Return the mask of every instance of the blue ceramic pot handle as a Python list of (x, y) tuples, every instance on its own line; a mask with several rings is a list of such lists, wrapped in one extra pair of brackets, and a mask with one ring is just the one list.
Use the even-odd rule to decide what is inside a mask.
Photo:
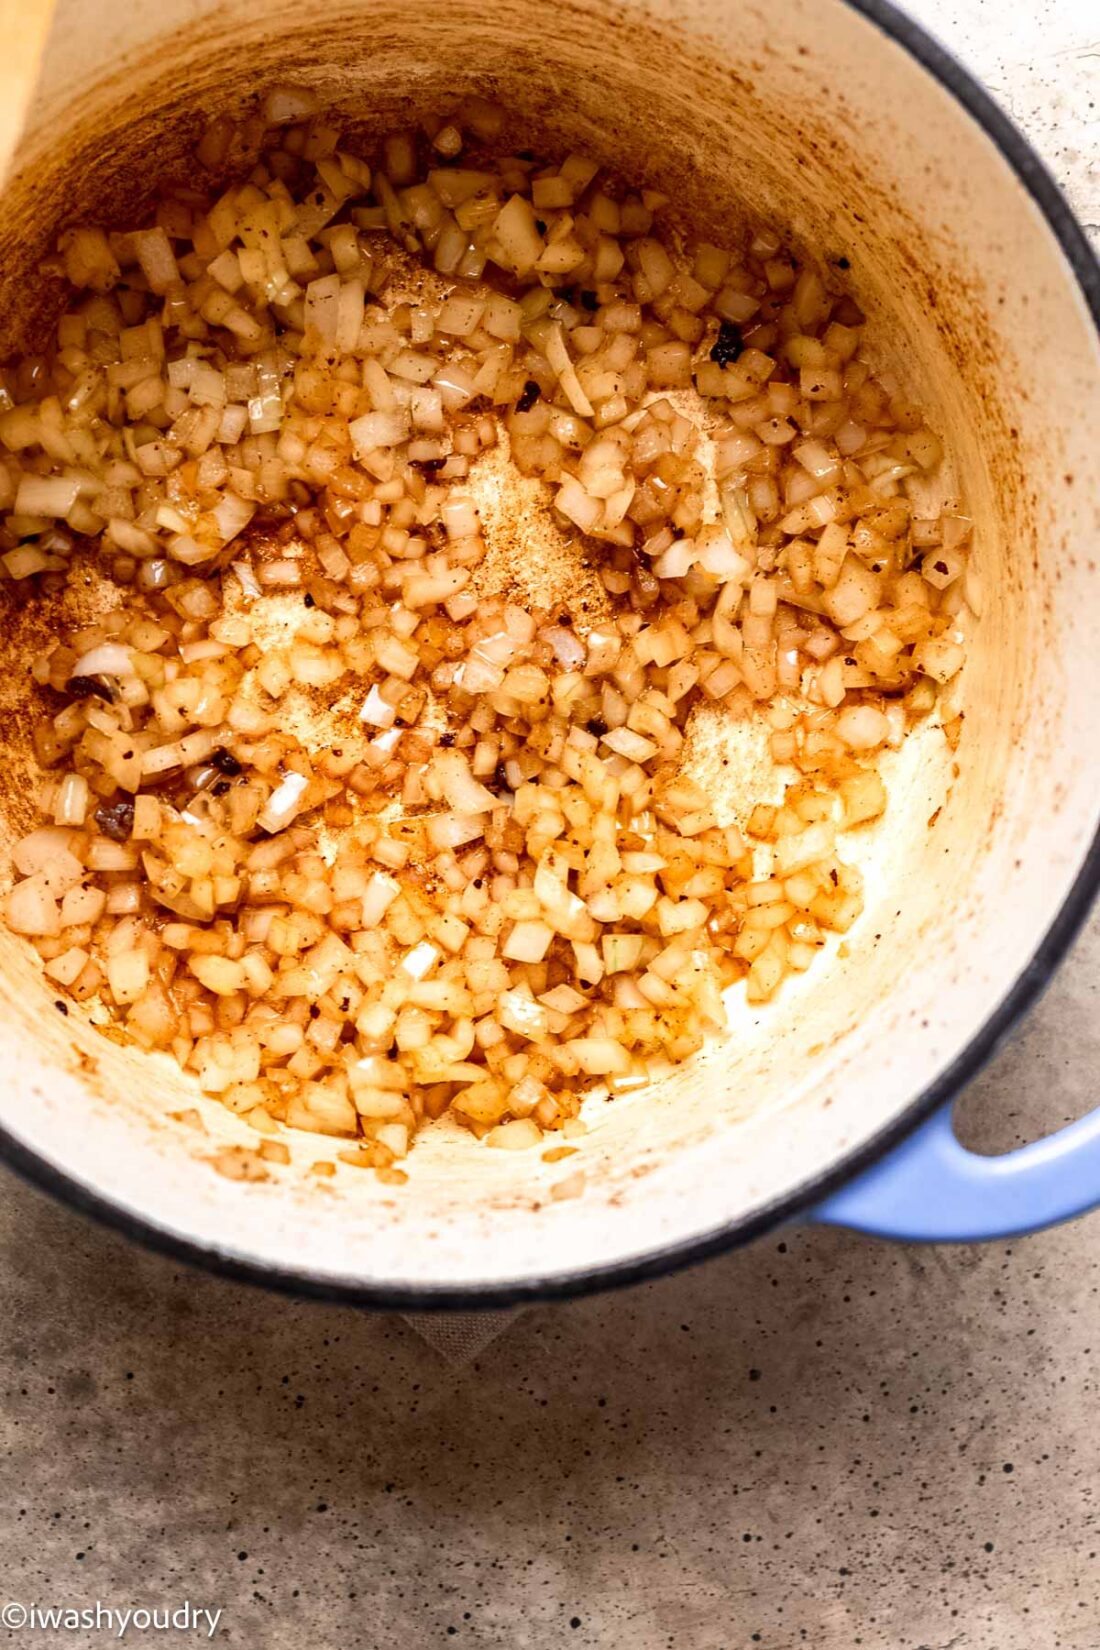
[(965, 1149), (955, 1137), (951, 1104), (934, 1114), (882, 1160), (817, 1206), (808, 1218), (816, 1223), (840, 1226), (879, 1236), (914, 1241), (967, 1241), (1001, 1238), (1035, 1231), (1072, 1218), (1100, 1205), (1100, 1108), (1042, 1140), (999, 1156), (982, 1156)]

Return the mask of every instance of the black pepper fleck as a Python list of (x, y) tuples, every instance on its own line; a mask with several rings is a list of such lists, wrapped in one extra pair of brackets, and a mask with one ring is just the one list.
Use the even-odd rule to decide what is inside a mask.
[(75, 697), (86, 697), (93, 696), (110, 703), (114, 702), (115, 693), (110, 683), (103, 677), (78, 675), (70, 678), (67, 684), (67, 691)]
[(125, 798), (111, 804), (103, 804), (95, 810), (95, 820), (103, 835), (117, 842), (123, 842), (129, 839), (132, 831), (134, 812), (134, 801), (130, 798)]
[(720, 322), (718, 334), (710, 352), (710, 359), (719, 365), (723, 366), (737, 361), (744, 349), (744, 341), (740, 328), (731, 322), (724, 320)]

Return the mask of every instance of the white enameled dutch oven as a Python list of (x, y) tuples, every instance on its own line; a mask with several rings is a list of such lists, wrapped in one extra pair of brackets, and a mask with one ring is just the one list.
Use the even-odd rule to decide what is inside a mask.
[[(642, 1278), (726, 1247), (797, 1214), (917, 1238), (994, 1236), (1046, 1224), (1100, 1202), (1100, 1115), (1006, 1159), (971, 1158), (951, 1135), (950, 1102), (1045, 983), (1086, 911), (1100, 876), (1096, 707), (1100, 700), (1099, 271), (1071, 214), (1027, 144), (953, 59), (883, 0), (463, 0), (431, 8), (405, 0), (60, 0), (0, 209), (0, 354), (31, 344), (45, 303), (34, 271), (62, 222), (99, 215), (134, 220), (161, 179), (181, 176), (200, 124), (276, 81), (306, 82), (359, 124), (392, 129), (475, 88), (529, 114), (534, 142), (580, 147), (665, 190), (716, 234), (748, 213), (828, 256), (846, 256), (882, 353), (900, 364), (955, 457), (971, 514), (983, 596), (966, 673), (965, 732), (954, 755), (934, 728), (911, 737), (889, 776), (890, 814), (862, 851), (869, 906), (844, 947), (760, 1009), (737, 1008), (731, 1036), (659, 1088), (594, 1108), (581, 1155), (584, 1195), (558, 1202), (548, 1192), (563, 1170), (531, 1154), (492, 1153), (455, 1128), (433, 1127), (412, 1152), (403, 1189), (351, 1170), (325, 1184), (293, 1165), (254, 1185), (224, 1179), (206, 1162), (219, 1141), (247, 1139), (243, 1125), (185, 1081), (167, 1060), (117, 1046), (59, 1011), (25, 945), (2, 933), (0, 1143), (9, 1162), (40, 1184), (155, 1246), (254, 1281), (387, 1306), (489, 1306)], [(21, 666), (3, 675), (4, 800), (9, 835), (25, 827), (31, 769), (24, 730), (35, 713)], [(29, 90), (37, 6), (18, 1), (7, 69)], [(199, 1105), (207, 1134), (171, 1118)], [(17, 122), (20, 94), (11, 93), (3, 120)], [(302, 1166), (320, 1154), (302, 1138)]]

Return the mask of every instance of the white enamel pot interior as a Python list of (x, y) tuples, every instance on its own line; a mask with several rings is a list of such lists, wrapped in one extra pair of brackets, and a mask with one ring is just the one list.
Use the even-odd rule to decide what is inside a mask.
[[(844, 946), (761, 1010), (735, 1009), (732, 1034), (662, 1087), (588, 1110), (591, 1132), (566, 1165), (486, 1149), (457, 1129), (437, 1126), (414, 1148), (404, 1189), (349, 1168), (323, 1185), (302, 1171), (334, 1143), (291, 1135), (296, 1162), (258, 1185), (228, 1181), (208, 1165), (219, 1142), (249, 1138), (240, 1124), (162, 1059), (117, 1046), (60, 1012), (24, 944), (1, 934), (3, 1083), (0, 1116), (8, 1158), (37, 1179), (159, 1245), (257, 1279), (393, 1305), (490, 1304), (641, 1276), (749, 1235), (805, 1206), (900, 1134), (972, 1072), (1060, 955), (1094, 888), (1098, 797), (1094, 708), (1100, 700), (1100, 494), (1094, 454), (1100, 406), (1095, 274), (1077, 229), (1025, 146), (959, 71), (895, 12), (828, 0), (583, 0), (451, 0), (427, 16), (414, 0), (230, 0), (60, 0), (40, 83), (0, 211), (0, 349), (30, 345), (58, 296), (34, 271), (62, 222), (98, 213), (134, 219), (160, 178), (181, 176), (201, 122), (278, 79), (310, 83), (359, 128), (389, 129), (477, 88), (520, 111), (526, 144), (581, 147), (662, 188), (718, 237), (746, 221), (770, 221), (819, 254), (850, 259), (852, 289), (873, 318), (877, 349), (902, 368), (945, 436), (971, 514), (985, 598), (966, 674), (966, 728), (955, 756), (934, 729), (913, 737), (892, 768), (888, 821), (855, 849), (868, 875), (868, 909)], [(3, 677), (7, 836), (28, 828), (27, 724), (36, 713), (22, 653), (51, 619), (13, 603), (3, 620), (14, 663)], [(580, 1167), (586, 1190), (568, 1202), (550, 1197), (553, 1182)], [(170, 1116), (199, 1105), (206, 1134)]]

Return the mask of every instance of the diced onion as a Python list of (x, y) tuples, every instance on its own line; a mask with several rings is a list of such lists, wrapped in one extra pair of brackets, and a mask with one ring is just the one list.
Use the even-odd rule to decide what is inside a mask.
[[(0, 407), (0, 577), (51, 596), (29, 671), (44, 696), (35, 738), (39, 826), (13, 844), (5, 919), (37, 952), (52, 992), (68, 992), (115, 1035), (167, 1054), (263, 1137), (263, 1157), (220, 1155), (236, 1175), (286, 1160), (284, 1126), (347, 1141), (335, 1159), (399, 1186), (414, 1135), (444, 1113), (498, 1150), (584, 1138), (579, 1111), (590, 1087), (618, 1097), (660, 1079), (726, 1030), (725, 992), (738, 983), (760, 1005), (860, 919), (865, 895), (850, 845), (889, 808), (877, 761), (934, 711), (947, 746), (964, 754), (964, 638), (981, 601), (962, 502), (939, 514), (928, 500), (944, 450), (897, 378), (875, 376), (857, 304), (805, 253), (794, 263), (770, 229), (735, 247), (683, 242), (663, 194), (618, 181), (581, 153), (552, 164), (493, 154), (505, 115), (476, 96), (426, 117), (423, 139), (392, 132), (369, 160), (309, 88), (274, 86), (242, 127), (219, 115), (200, 137), (196, 171), (136, 229), (68, 228), (55, 248), (72, 293), (40, 357), (12, 363)], [(719, 764), (726, 725), (746, 721), (764, 740), (758, 768)], [(86, 540), (118, 597), (86, 586)], [(554, 1199), (584, 1188), (579, 1170), (549, 1188)]]
[(310, 781), (304, 776), (293, 772), (285, 775), (270, 797), (258, 819), (260, 827), (271, 834), (283, 830), (300, 810), (303, 797)]
[(133, 674), (134, 666), (131, 650), (125, 646), (113, 643), (104, 643), (90, 649), (78, 658), (70, 673), (72, 677), (92, 678), (101, 676), (124, 677)]

